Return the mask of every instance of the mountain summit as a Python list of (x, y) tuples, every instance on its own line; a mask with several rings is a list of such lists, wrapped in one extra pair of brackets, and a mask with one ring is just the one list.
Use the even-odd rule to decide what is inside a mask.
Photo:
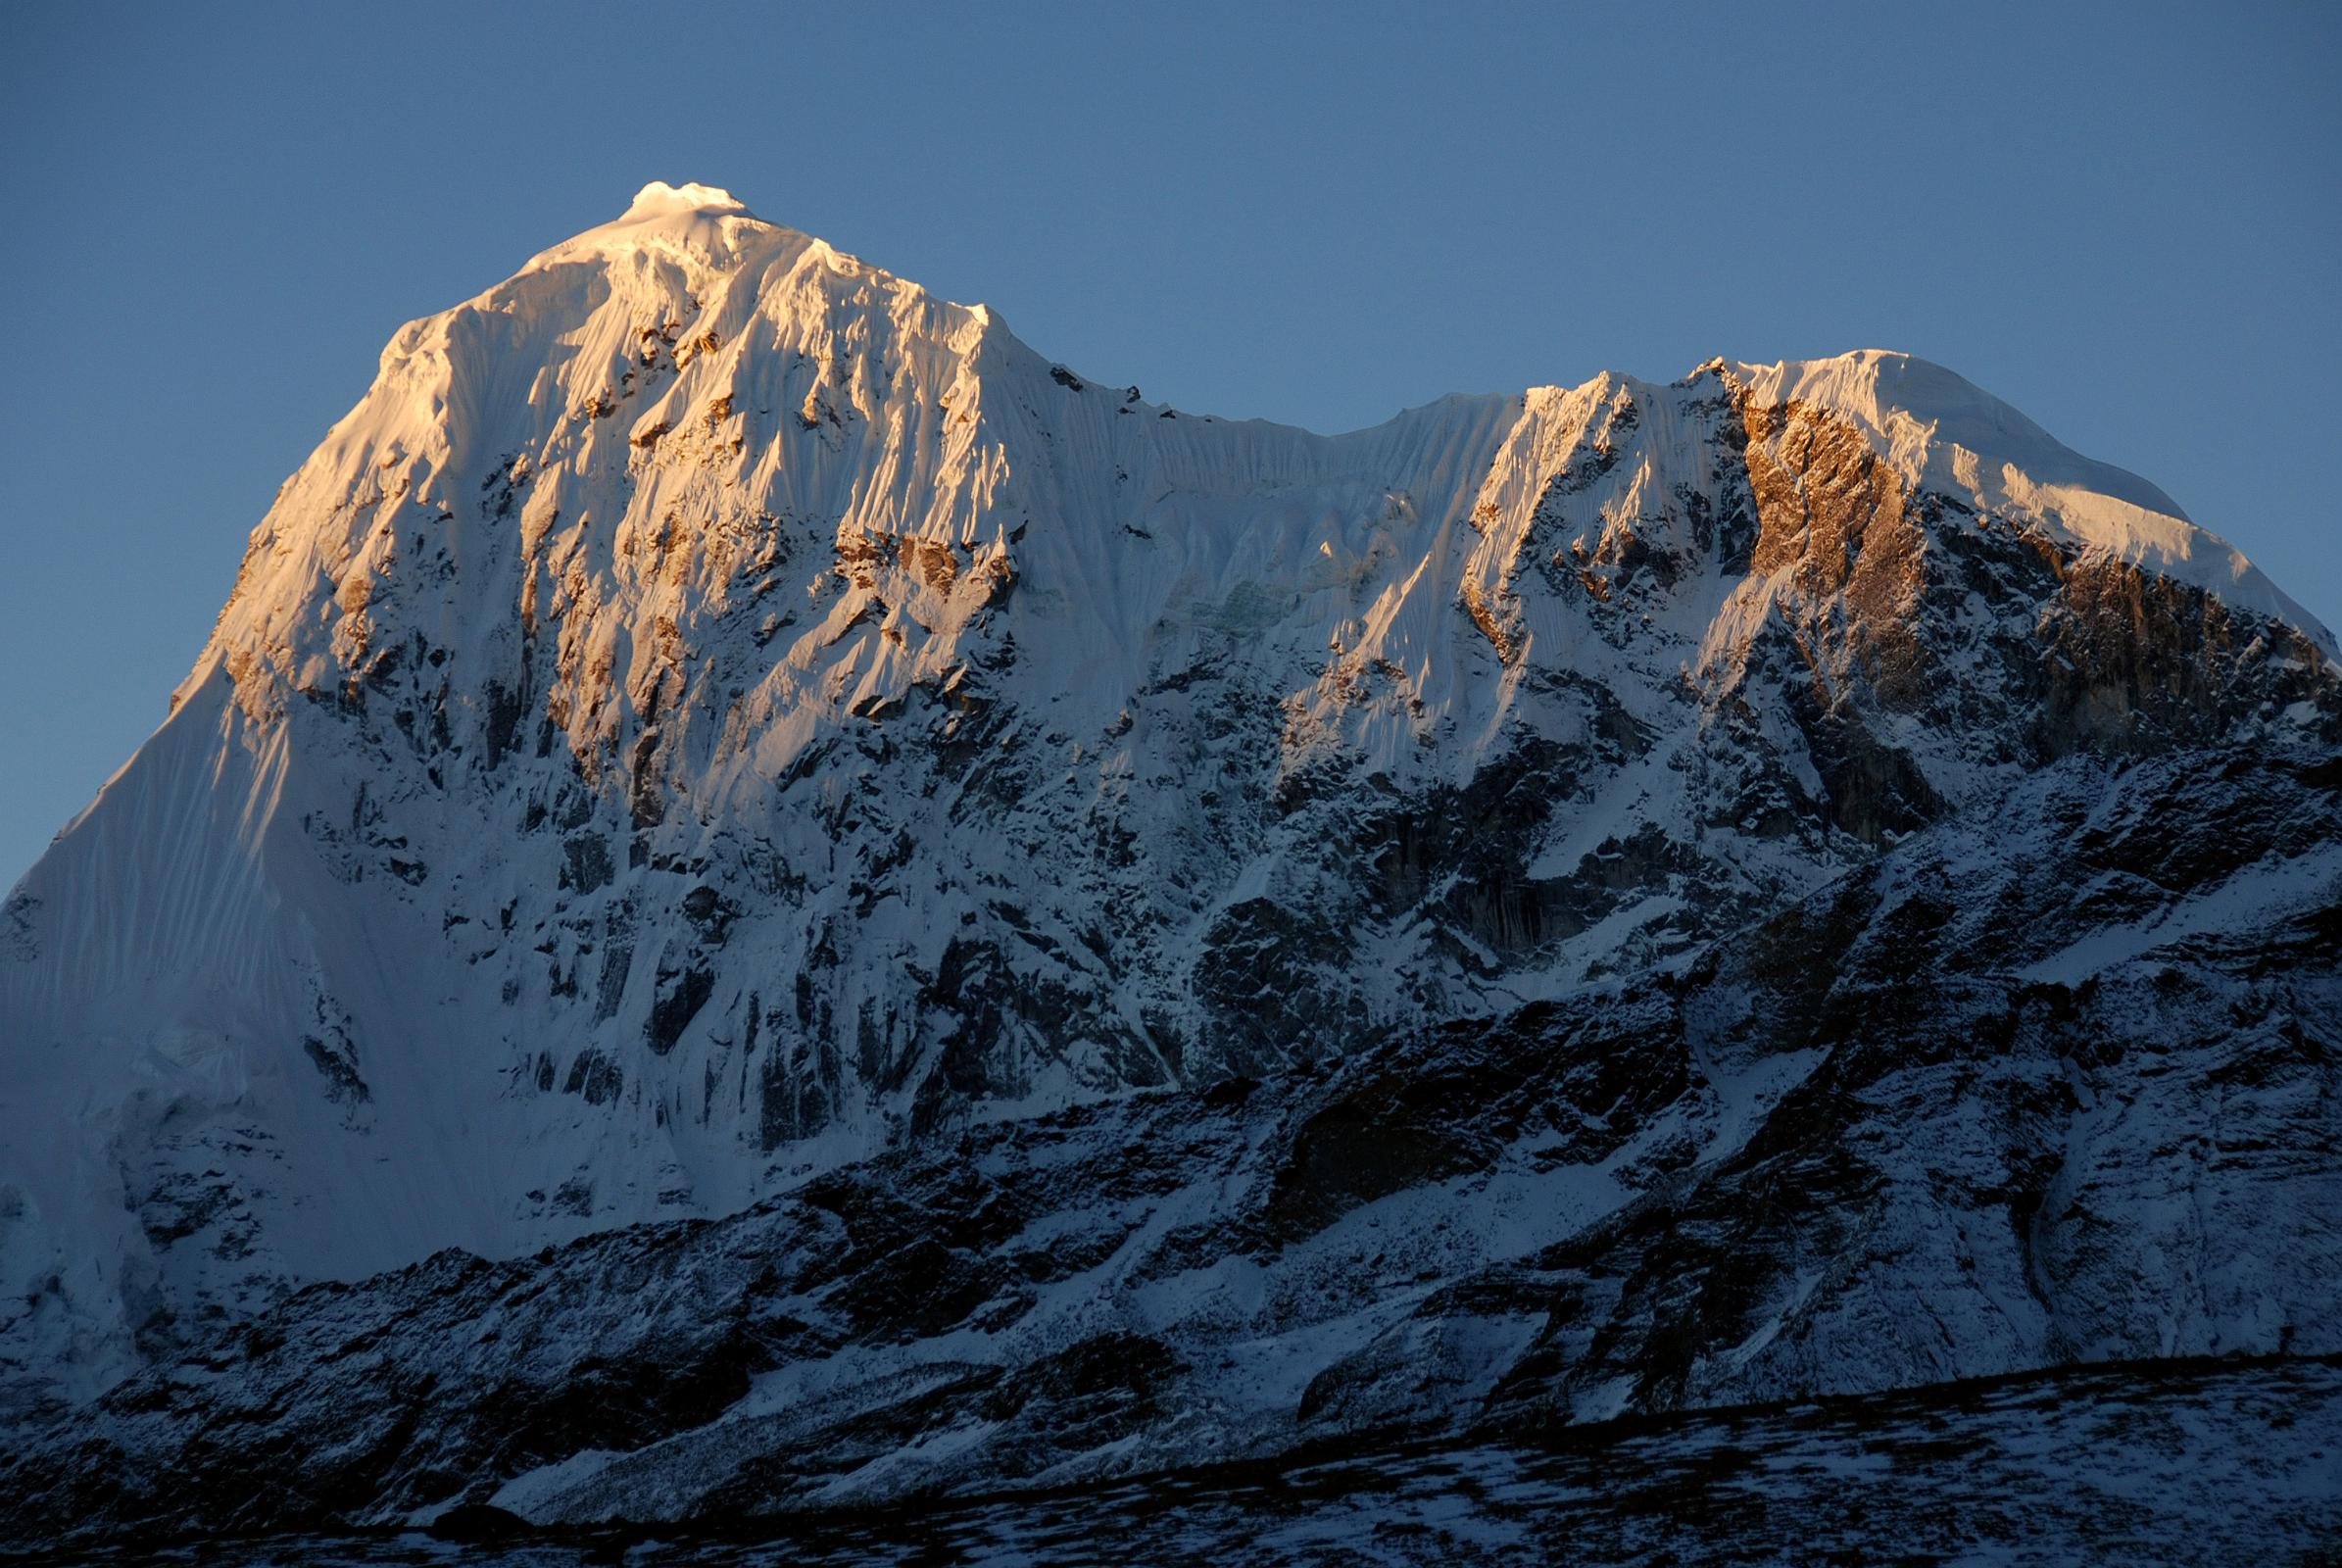
[[(0, 1278), (11, 1408), (29, 1422), (158, 1377), (268, 1314), (286, 1379), (317, 1393), (300, 1338), (558, 1276), (535, 1311), (611, 1312), (593, 1268), (702, 1269), (724, 1301), (803, 1297), (748, 1360), (867, 1413), (845, 1390), (977, 1364), (1014, 1378), (1108, 1332), (1151, 1372), (1121, 1417), (1018, 1475), (1173, 1451), (1167, 1421), (1213, 1452), (1337, 1426), (1529, 1407), (1573, 1414), (1888, 1385), (2096, 1356), (2333, 1344), (2333, 1050), (2334, 763), (2342, 712), (2333, 636), (2144, 479), (2083, 458), (1949, 370), (1890, 352), (1441, 400), (1339, 437), (1160, 406), (1038, 357), (1001, 324), (694, 185), (649, 184), (625, 213), (390, 341), (374, 384), (281, 489), (168, 720), (8, 898), (0, 934)], [(441, 1466), (467, 1487), (717, 1419), (709, 1409)], [(351, 1514), (389, 1519), (447, 1497), (387, 1459)], [(957, 1296), (918, 1309), (872, 1272), (907, 1248)], [(1895, 1318), (1919, 1279), (1974, 1309), (1934, 1328)], [(2242, 1053), (2209, 1146), (2186, 1130)], [(586, 1510), (579, 1470), (526, 1495)], [(781, 1284), (727, 1271), (765, 1247)], [(294, 1292), (394, 1270), (357, 1296)]]

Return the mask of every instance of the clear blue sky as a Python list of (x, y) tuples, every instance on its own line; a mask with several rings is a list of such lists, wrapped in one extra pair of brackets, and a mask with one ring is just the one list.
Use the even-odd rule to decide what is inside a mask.
[(956, 299), (994, 304), (1038, 351), (1186, 407), (1344, 429), (1448, 392), (1578, 381), (1604, 368), (1670, 379), (1716, 353), (1756, 361), (1883, 345), (1948, 363), (2084, 452), (2146, 473), (2330, 623), (2342, 620), (2336, 370), (2342, 352), (2342, 7), (2326, 4), (1467, 6), (1058, 4), (138, 6), (17, 2), (0, 11), (0, 887), (9, 884), (156, 723), (228, 591), (244, 540), (283, 477), (363, 391), (393, 329), (492, 284), (539, 248), (616, 214), (646, 179), (701, 180)]

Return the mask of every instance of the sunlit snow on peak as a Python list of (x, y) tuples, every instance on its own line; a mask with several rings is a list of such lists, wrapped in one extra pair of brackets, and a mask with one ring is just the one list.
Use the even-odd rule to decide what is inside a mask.
[(628, 219), (639, 219), (660, 214), (713, 209), (747, 215), (747, 208), (726, 189), (696, 182), (675, 186), (659, 180), (648, 182), (636, 195), (624, 216)]
[(807, 238), (782, 226), (762, 221), (724, 188), (693, 182), (677, 186), (656, 180), (642, 186), (622, 216), (588, 229), (533, 258), (524, 271), (552, 263), (573, 261), (587, 256), (656, 253), (728, 269), (742, 260), (743, 246), (759, 250), (772, 245), (803, 245)]

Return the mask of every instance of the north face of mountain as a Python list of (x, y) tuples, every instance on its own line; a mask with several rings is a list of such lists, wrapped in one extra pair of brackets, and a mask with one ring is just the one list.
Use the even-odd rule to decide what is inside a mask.
[[(546, 252), (487, 294), (399, 332), (369, 392), (284, 487), (168, 721), (8, 899), (0, 929), (0, 1352), (14, 1409), (45, 1410), (203, 1348), (316, 1280), (355, 1280), (455, 1248), (494, 1260), (646, 1222), (727, 1215), (1044, 1115), (1194, 1117), (1215, 1093), (1520, 1017), (1659, 996), (1794, 911), (1917, 863), (1905, 846), (1967, 832), (2022, 879), (2057, 782), (2252, 754), (2312, 760), (2342, 740), (2332, 637), (2146, 481), (2083, 459), (1952, 373), (1891, 353), (1446, 400), (1336, 438), (1162, 407), (1037, 357), (987, 309), (953, 305), (699, 186), (649, 186), (622, 219)], [(1694, 1091), (1671, 1026), (1635, 1024), (1580, 1066), (1649, 1114)], [(1938, 967), (1982, 1018), (2015, 1007), (1986, 932)], [(2122, 870), (2178, 900), (2215, 889), (2183, 862)], [(1338, 1168), (1388, 1117), (1313, 1143)], [(2122, 881), (2093, 906), (2117, 933), (2142, 892)], [(1322, 1396), (1387, 1405), (1363, 1364)], [(2002, 1347), (2013, 1362), (2053, 1351), (2039, 1323)], [(1302, 1183), (1279, 1225), (1337, 1202)], [(1470, 1160), (1438, 1135), (1424, 1178)], [(1783, 1060), (1802, 1012), (1758, 1043)], [(1868, 1211), (1858, 1183), (1827, 1212)]]
[(1620, 1416), (1900, 1388), (2079, 1362), (2336, 1353), (2335, 1281), (2341, 1278), (2342, 759), (2243, 748), (2189, 759), (2057, 763), (2011, 797), (2001, 820), (1943, 824), (1704, 955), (1683, 970), (1587, 988), (1505, 1015), (1406, 1031), (1271, 1076), (991, 1122), (821, 1174), (730, 1219), (644, 1224), (504, 1261), (450, 1251), (355, 1287), (320, 1284), (115, 1390), (0, 1467), (18, 1538), (391, 1524), (484, 1501), (539, 1522), (701, 1522), (1054, 1486), (1413, 1435), (1452, 1446)]

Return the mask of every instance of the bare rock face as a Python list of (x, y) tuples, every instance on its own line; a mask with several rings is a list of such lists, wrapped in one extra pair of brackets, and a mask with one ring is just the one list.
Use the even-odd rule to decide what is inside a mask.
[(1166, 410), (1040, 360), (985, 309), (955, 306), (701, 187), (651, 187), (630, 212), (392, 341), (375, 386), (279, 494), (169, 720), (0, 910), (0, 1117), (30, 1132), (0, 1154), (0, 1386), (17, 1422), (71, 1421), (24, 1450), (14, 1486), (65, 1488), (96, 1520), (220, 1523), (189, 1476), (258, 1522), (395, 1518), (461, 1499), (544, 1518), (892, 1495), (914, 1485), (1024, 1484), (1395, 1425), (1439, 1429), (1892, 1386), (2087, 1358), (2298, 1349), (2332, 1303), (2334, 771), (2342, 704), (2331, 636), (2145, 481), (2081, 458), (1953, 374), (1888, 353), (1442, 401), (1342, 438)]

